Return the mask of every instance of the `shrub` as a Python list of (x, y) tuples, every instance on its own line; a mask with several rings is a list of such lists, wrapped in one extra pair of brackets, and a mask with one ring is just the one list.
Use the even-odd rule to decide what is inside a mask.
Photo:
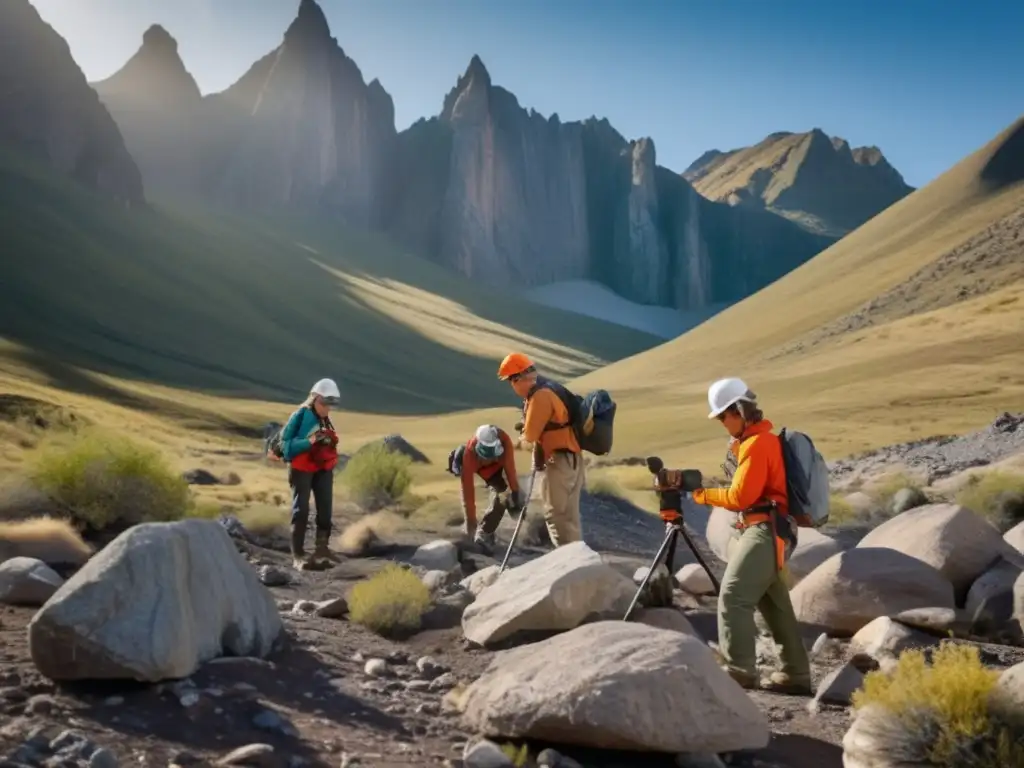
[(867, 491), (883, 512), (889, 514), (892, 510), (893, 499), (897, 492), (905, 488), (910, 488), (920, 490), (920, 483), (912, 478), (902, 473), (885, 474), (869, 484)]
[(829, 507), (829, 525), (841, 525), (859, 521), (859, 517), (851, 504), (842, 496), (838, 494), (832, 494), (830, 498)]
[(431, 605), (429, 591), (416, 574), (390, 562), (375, 575), (355, 585), (348, 598), (350, 620), (359, 624), (384, 637), (400, 638), (413, 634), (420, 628), (422, 618)]
[(862, 689), (853, 695), (853, 708), (858, 711), (868, 707), (876, 707), (888, 714), (893, 727), (889, 747), (902, 753), (902, 759), (915, 755), (917, 759), (948, 768), (1004, 768), (1024, 766), (1024, 742), (1017, 740), (1009, 727), (990, 716), (989, 697), (999, 678), (999, 672), (985, 668), (975, 646), (944, 642), (933, 652), (932, 665), (928, 665), (923, 650), (913, 649), (901, 654), (895, 667), (889, 674), (877, 670), (867, 675)]
[(123, 437), (105, 438), (95, 433), (79, 436), (67, 443), (41, 449), (34, 457), (29, 470), (30, 481), (71, 513), (72, 518), (94, 530), (100, 530), (113, 526), (128, 526), (143, 522), (169, 521), (183, 518), (194, 506), (187, 482), (170, 467), (158, 452), (145, 448)]
[(377, 444), (365, 447), (356, 453), (349, 461), (341, 474), (341, 482), (350, 492), (358, 503), (371, 509), (375, 509), (398, 502), (408, 490), (412, 482), (411, 466), (412, 462), (410, 458), (402, 454), (388, 450), (385, 446)]
[(1006, 472), (992, 471), (973, 476), (957, 495), (956, 500), (960, 505), (989, 518), (1001, 531), (1005, 532), (1024, 520), (1024, 476)]
[(595, 474), (587, 477), (586, 485), (588, 493), (594, 496), (614, 498), (622, 498), (624, 494), (622, 487), (614, 478)]
[(290, 521), (290, 511), (281, 508), (265, 504), (243, 507), (236, 512), (236, 516), (246, 529), (257, 535), (266, 535), (287, 529)]

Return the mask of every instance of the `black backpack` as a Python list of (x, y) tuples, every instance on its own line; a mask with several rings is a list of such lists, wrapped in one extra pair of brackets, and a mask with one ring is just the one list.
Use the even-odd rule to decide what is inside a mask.
[[(555, 393), (565, 406), (569, 415), (569, 421), (565, 423), (550, 422), (544, 427), (544, 432), (568, 428), (572, 429), (582, 450), (600, 456), (608, 454), (612, 448), (613, 436), (613, 426), (617, 405), (605, 390), (595, 390), (582, 397), (577, 395), (558, 382), (539, 376), (537, 382), (527, 395), (527, 402), (538, 389), (545, 388)], [(526, 401), (524, 401), (523, 413), (525, 422)]]

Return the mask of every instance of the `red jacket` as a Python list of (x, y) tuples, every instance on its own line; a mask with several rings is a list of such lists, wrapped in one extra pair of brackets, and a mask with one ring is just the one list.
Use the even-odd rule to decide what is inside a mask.
[(482, 463), (475, 450), (476, 438), (471, 438), (466, 445), (461, 473), (462, 502), (466, 518), (471, 524), (476, 522), (474, 475), (478, 475), (487, 482), (504, 468), (509, 488), (516, 492), (519, 488), (515, 464), (513, 443), (507, 433), (499, 429), (498, 433), (504, 450), (500, 458), (487, 464)]

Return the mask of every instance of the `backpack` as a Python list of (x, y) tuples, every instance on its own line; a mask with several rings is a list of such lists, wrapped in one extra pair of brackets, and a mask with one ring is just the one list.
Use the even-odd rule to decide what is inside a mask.
[[(582, 450), (598, 456), (603, 456), (611, 451), (613, 439), (613, 426), (617, 405), (606, 390), (595, 390), (582, 397), (575, 394), (559, 383), (545, 378), (538, 378), (538, 382), (528, 394), (527, 400), (540, 388), (549, 389), (556, 394), (565, 406), (569, 415), (569, 422), (563, 423), (551, 422), (544, 427), (545, 432), (557, 429), (572, 428)], [(524, 422), (526, 406), (524, 401)]]
[[(284, 429), (287, 424), (283, 426), (278, 425), (276, 430), (271, 433), (265, 440), (266, 453), (279, 461), (283, 461), (283, 440), (295, 438), (294, 434), (287, 437), (284, 436)], [(333, 425), (329, 418), (325, 419), (321, 419), (317, 416), (318, 423), (323, 426), (333, 429)], [(297, 426), (301, 422), (301, 418), (295, 422)], [(309, 410), (312, 412), (308, 407), (303, 407), (302, 410)]]
[(783, 428), (779, 434), (785, 468), (790, 517), (794, 519), (799, 527), (819, 528), (828, 522), (830, 510), (829, 470), (825, 461), (808, 436), (803, 433)]
[(461, 445), (450, 452), (448, 459), (448, 466), (447, 471), (458, 478), (461, 474), (464, 456), (466, 445)]

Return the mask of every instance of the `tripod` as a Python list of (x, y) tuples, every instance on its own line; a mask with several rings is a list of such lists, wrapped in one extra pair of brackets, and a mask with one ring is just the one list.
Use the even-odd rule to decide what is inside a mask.
[[(716, 594), (720, 593), (720, 583), (699, 551), (685, 528), (682, 511), (682, 492), (676, 488), (657, 485), (656, 489), (659, 493), (661, 516), (666, 524), (666, 535), (622, 620), (628, 621), (633, 612), (640, 597), (656, 570), (663, 561), (671, 567), (675, 553), (678, 538), (680, 534), (696, 559), (709, 577)], [(650, 457), (645, 460), (649, 471), (657, 477), (665, 465), (659, 457)]]

